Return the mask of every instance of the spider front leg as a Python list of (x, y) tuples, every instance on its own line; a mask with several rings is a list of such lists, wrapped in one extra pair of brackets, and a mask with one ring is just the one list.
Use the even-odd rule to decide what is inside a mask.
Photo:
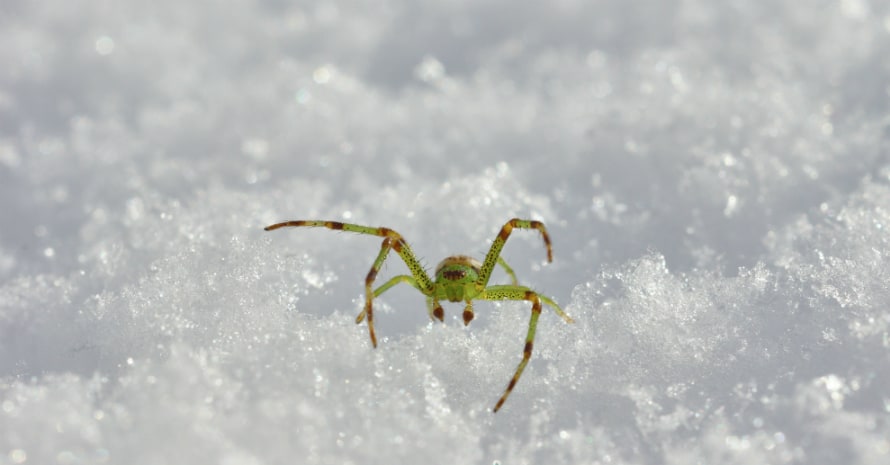
[(496, 412), (500, 409), (514, 388), (530, 359), (532, 352), (538, 319), (542, 310), (542, 301), (540, 297), (537, 293), (526, 287), (509, 285), (498, 285), (488, 287), (475, 298), (486, 300), (524, 300), (532, 302), (531, 316), (524, 346), (522, 359), (519, 364), (505, 391), (496, 404), (492, 411)]
[[(356, 318), (356, 324), (360, 324), (367, 316), (368, 327), (372, 344), (376, 349), (377, 345), (376, 336), (373, 324), (373, 299), (400, 282), (405, 282), (410, 284), (421, 292), (424, 292), (417, 282), (416, 278), (405, 275), (399, 275), (392, 278), (382, 285), (377, 290), (372, 291), (372, 287), (377, 275), (394, 244), (394, 240), (388, 236), (383, 242), (379, 253), (366, 278), (366, 301), (364, 309)], [(439, 319), (443, 320), (443, 314), (440, 306), (439, 309)]]
[[(373, 325), (373, 298), (399, 282), (408, 282), (427, 296), (432, 295), (434, 291), (434, 284), (402, 236), (394, 230), (383, 227), (371, 227), (348, 223), (319, 220), (294, 220), (274, 224), (263, 228), (268, 231), (286, 227), (323, 227), (334, 230), (340, 230), (375, 236), (384, 238), (380, 251), (366, 278), (366, 301), (364, 309), (356, 318), (356, 323), (360, 323), (367, 317), (371, 341), (373, 346), (377, 346), (376, 336)], [(377, 275), (390, 250), (396, 250), (411, 272), (411, 277), (403, 276), (398, 276), (388, 281), (376, 291), (372, 291), (372, 286)]]
[[(367, 316), (367, 322), (373, 347), (377, 348), (377, 343), (376, 336), (373, 324), (373, 306), (372, 302), (377, 293), (372, 290), (373, 283), (387, 256), (392, 247), (392, 238), (386, 237), (383, 242), (379, 253), (367, 275), (365, 284), (366, 292), (366, 300), (365, 305), (362, 311), (356, 318), (356, 324), (360, 324)], [(392, 279), (381, 287), (380, 293), (381, 293), (396, 283)]]
[(480, 291), (487, 285), (495, 265), (500, 261), (511, 276), (515, 280), (515, 275), (511, 274), (512, 270), (500, 259), (500, 253), (503, 248), (513, 229), (517, 228), (522, 229), (537, 229), (541, 233), (546, 249), (548, 262), (552, 262), (552, 249), (550, 239), (545, 227), (542, 222), (515, 218), (508, 221), (500, 230), (483, 262), (476, 285)]

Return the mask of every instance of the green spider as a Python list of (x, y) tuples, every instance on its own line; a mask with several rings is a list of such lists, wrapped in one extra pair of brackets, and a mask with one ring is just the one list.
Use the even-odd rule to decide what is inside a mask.
[[(444, 322), (444, 311), (439, 302), (443, 300), (467, 303), (462, 315), (465, 326), (474, 319), (473, 300), (526, 300), (532, 303), (531, 315), (522, 359), (505, 391), (492, 410), (498, 411), (514, 388), (531, 357), (537, 322), (542, 310), (542, 301), (548, 305), (569, 324), (574, 322), (551, 298), (541, 295), (527, 287), (518, 285), (515, 273), (499, 255), (514, 228), (539, 230), (546, 247), (548, 263), (553, 261), (550, 239), (542, 222), (514, 218), (504, 224), (482, 263), (470, 256), (458, 255), (446, 258), (436, 267), (435, 280), (431, 279), (402, 236), (395, 231), (384, 227), (372, 227), (332, 221), (304, 220), (287, 221), (264, 227), (266, 231), (287, 227), (321, 227), (383, 237), (381, 249), (365, 280), (366, 298), (364, 309), (356, 318), (357, 325), (367, 318), (372, 345), (376, 348), (377, 343), (373, 322), (372, 299), (399, 283), (408, 283), (427, 297), (427, 305), (430, 317)], [(412, 275), (400, 275), (393, 277), (376, 289), (372, 289), (374, 281), (391, 249), (402, 257)], [(513, 282), (509, 285), (487, 285), (495, 264), (502, 266)]]

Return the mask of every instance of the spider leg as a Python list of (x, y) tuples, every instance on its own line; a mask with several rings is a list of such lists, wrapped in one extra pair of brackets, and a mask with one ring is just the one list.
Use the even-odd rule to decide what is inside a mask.
[(574, 323), (575, 321), (562, 310), (561, 307), (548, 297), (539, 294), (538, 296), (541, 300), (543, 302), (553, 308), (554, 311), (568, 323)]
[[(422, 292), (422, 291), (414, 278), (408, 275), (399, 275), (393, 277), (385, 283), (376, 289), (375, 289), (373, 294), (375, 298), (380, 296), (384, 292), (396, 285), (403, 282), (409, 284)], [(355, 322), (359, 323), (363, 320), (365, 316), (364, 310), (357, 318)], [(431, 316), (432, 318), (432, 311)]]
[(515, 218), (506, 222), (499, 232), (484, 260), (482, 265), (477, 283), (477, 287), (481, 289), (486, 286), (493, 270), (498, 261), (501, 251), (514, 228), (525, 229), (537, 229), (541, 233), (546, 249), (548, 262), (552, 262), (552, 249), (550, 239), (545, 227), (542, 222)]
[[(420, 290), (414, 278), (408, 275), (399, 275), (394, 277), (393, 277), (385, 283), (373, 291), (373, 297), (375, 298), (380, 296), (383, 292), (400, 283), (405, 282)], [(364, 319), (367, 313), (363, 310), (356, 319), (356, 323), (361, 323)]]
[(397, 284), (402, 283), (407, 283), (417, 289), (422, 291), (414, 278), (408, 275), (398, 275), (393, 277), (381, 286), (374, 290), (374, 298), (379, 297), (381, 294)]
[[(364, 310), (356, 317), (356, 322), (360, 323), (367, 317), (372, 346), (377, 347), (376, 337), (373, 325), (373, 313), (372, 300), (378, 294), (372, 291), (372, 286), (378, 272), (391, 249), (398, 253), (409, 269), (414, 286), (427, 296), (434, 294), (434, 284), (401, 234), (391, 229), (383, 227), (371, 227), (354, 224), (331, 221), (309, 220), (296, 220), (278, 223), (265, 227), (266, 232), (285, 227), (323, 227), (334, 230), (340, 230), (375, 236), (384, 238), (380, 251), (366, 278), (366, 302)], [(381, 293), (396, 283), (392, 279), (377, 290)]]
[(511, 279), (511, 285), (518, 285), (518, 281), (516, 276), (513, 270), (505, 261), (502, 257), (498, 256), (497, 262), (505, 271)]
[[(574, 320), (570, 317), (551, 299), (543, 295), (539, 295), (539, 298), (545, 303), (553, 308), (556, 313), (569, 323), (574, 323)], [(511, 279), (511, 284), (514, 286), (519, 286), (518, 280), (513, 269), (505, 261), (502, 256), (498, 256), (497, 260), (497, 264), (501, 266)]]
[(502, 285), (486, 287), (483, 292), (476, 296), (476, 298), (486, 300), (526, 300), (532, 302), (531, 316), (524, 346), (522, 359), (519, 364), (505, 391), (496, 404), (492, 411), (496, 412), (500, 409), (514, 388), (529, 361), (531, 357), (538, 319), (542, 310), (542, 300), (538, 294), (530, 289), (522, 286)]
[(366, 301), (364, 309), (356, 318), (356, 324), (360, 324), (366, 315), (372, 345), (376, 348), (377, 342), (373, 322), (373, 307), (372, 303), (373, 299), (376, 295), (372, 290), (373, 283), (389, 252), (392, 247), (392, 239), (388, 237), (383, 240), (380, 251), (367, 275), (365, 284), (366, 292)]
[[(380, 295), (387, 291), (392, 287), (400, 283), (407, 283), (422, 291), (415, 280), (410, 276), (403, 274), (396, 276), (394, 276), (388, 281), (376, 289), (374, 289), (374, 298), (380, 297)], [(361, 323), (365, 318), (366, 313), (363, 309), (355, 319), (355, 323)]]

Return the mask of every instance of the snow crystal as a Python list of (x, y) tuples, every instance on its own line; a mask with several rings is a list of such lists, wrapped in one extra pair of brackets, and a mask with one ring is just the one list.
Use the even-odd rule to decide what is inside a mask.
[[(308, 3), (239, 1), (222, 8), (213, 2), (10, 2), (0, 6), (0, 209), (6, 218), (0, 232), (0, 463), (221, 463), (225, 464), (432, 463), (670, 463), (880, 464), (890, 457), (890, 285), (890, 108), (888, 104), (890, 7), (867, 1), (659, 2), (655, 1), (465, 2)], [(544, 221), (554, 245), (550, 264), (538, 232), (514, 230), (502, 254), (523, 284), (557, 301), (576, 322), (570, 325), (546, 306), (539, 321), (531, 361), (502, 410), (490, 412), (522, 359), (532, 306), (527, 302), (474, 302), (476, 320), (464, 327), (461, 303), (445, 303), (445, 324), (429, 319), (424, 296), (410, 286), (398, 285), (375, 300), (376, 351), (365, 324), (354, 323), (365, 302), (364, 285), (381, 238), (321, 229), (262, 230), (269, 223), (292, 219), (325, 219), (392, 228), (402, 234), (428, 270), (449, 254), (484, 256), (503, 223), (514, 216)], [(409, 272), (396, 254), (390, 254), (377, 280)], [(497, 269), (491, 282), (508, 283), (508, 275)]]

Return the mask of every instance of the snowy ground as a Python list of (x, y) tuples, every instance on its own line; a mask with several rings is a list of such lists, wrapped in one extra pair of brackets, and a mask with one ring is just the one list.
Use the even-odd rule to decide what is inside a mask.
[[(280, 1), (1, 1), (0, 6), (0, 381), (0, 463), (225, 464), (714, 464), (721, 463), (890, 464), (890, 3), (876, 0), (780, 0), (715, 2), (706, 0), (284, 2)], [(364, 278), (379, 248), (380, 239), (311, 228), (263, 232), (262, 226), (285, 219), (331, 219), (393, 228), (404, 235), (429, 268), (451, 253), (483, 255), (502, 224), (512, 216), (543, 220), (553, 239), (555, 262), (545, 266), (543, 245), (535, 232), (516, 231), (503, 252), (522, 282), (561, 302), (578, 323), (568, 326), (551, 311), (541, 317), (532, 362), (501, 412), (490, 413), (521, 357), (529, 304), (477, 302), (477, 319), (464, 328), (459, 304), (446, 305), (446, 324), (430, 323), (422, 295), (407, 286), (395, 287), (377, 301), (378, 350), (371, 349), (366, 327), (352, 323), (362, 306)], [(406, 271), (394, 255), (381, 272), (381, 280)]]

